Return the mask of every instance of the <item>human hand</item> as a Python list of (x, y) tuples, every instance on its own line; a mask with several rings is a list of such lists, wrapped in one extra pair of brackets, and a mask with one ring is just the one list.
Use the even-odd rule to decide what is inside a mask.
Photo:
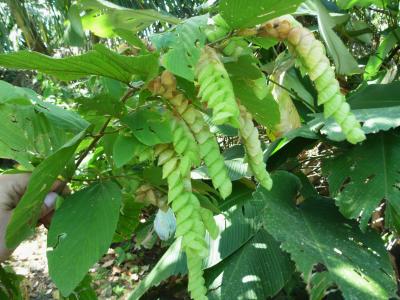
[[(25, 174), (0, 175), (0, 262), (5, 261), (14, 249), (7, 249), (5, 242), (6, 229), (12, 214), (14, 208), (16, 207), (26, 190), (31, 174), (23, 173)], [(62, 187), (62, 182), (58, 181), (52, 186), (51, 192), (47, 196), (42, 207), (39, 224), (49, 225), (52, 216), (57, 195), (55, 191)]]

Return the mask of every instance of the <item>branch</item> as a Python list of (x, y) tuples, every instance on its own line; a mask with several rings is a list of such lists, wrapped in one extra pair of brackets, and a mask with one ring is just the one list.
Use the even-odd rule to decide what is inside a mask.
[[(105, 122), (102, 126), (98, 133), (93, 136), (93, 140), (92, 141), (82, 154), (78, 157), (77, 161), (76, 161), (74, 170), (76, 171), (77, 170), (84, 159), (96, 146), (100, 139), (106, 134), (107, 134), (106, 130), (108, 126), (112, 119), (112, 116), (109, 116)], [(132, 96), (136, 89), (134, 88), (129, 88), (121, 98), (120, 102), (124, 103)], [(64, 189), (66, 186), (68, 182), (72, 181), (73, 174), (72, 176), (61, 183), (60, 187), (56, 190), (61, 194), (61, 193)]]
[[(100, 139), (106, 134), (106, 130), (113, 117), (111, 115), (105, 122), (97, 134), (95, 134), (93, 139), (92, 141), (86, 149), (79, 157), (77, 161), (75, 166), (75, 170), (77, 169), (84, 159), (97, 144)], [(126, 91), (126, 92), (122, 97), (120, 101), (124, 103), (131, 97), (135, 90), (131, 88)]]

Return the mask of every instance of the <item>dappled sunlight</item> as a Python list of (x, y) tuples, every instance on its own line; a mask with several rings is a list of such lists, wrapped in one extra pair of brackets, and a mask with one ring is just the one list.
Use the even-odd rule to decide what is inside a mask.
[[(342, 281), (349, 285), (351, 285), (353, 289), (357, 290), (359, 293), (364, 295), (365, 299), (380, 299), (381, 295), (386, 293), (382, 286), (372, 278), (368, 276), (360, 271), (356, 271), (355, 269), (350, 266), (346, 266), (342, 265), (338, 262), (336, 266), (331, 267), (329, 270), (331, 272), (341, 279), (339, 280)], [(337, 282), (339, 286), (339, 288), (341, 283)]]

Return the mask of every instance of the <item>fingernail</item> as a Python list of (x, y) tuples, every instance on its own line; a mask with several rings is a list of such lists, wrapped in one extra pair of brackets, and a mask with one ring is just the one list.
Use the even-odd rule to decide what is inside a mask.
[(54, 192), (50, 192), (50, 194), (49, 192), (45, 198), (44, 202), (47, 207), (51, 208), (55, 206), (56, 199), (58, 196), (58, 194)]

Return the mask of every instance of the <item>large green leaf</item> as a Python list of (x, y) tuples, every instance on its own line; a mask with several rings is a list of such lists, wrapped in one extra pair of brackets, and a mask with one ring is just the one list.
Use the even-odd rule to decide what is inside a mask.
[(194, 81), (194, 70), (199, 58), (200, 58), (201, 49), (204, 45), (206, 40), (206, 36), (201, 28), (206, 26), (208, 17), (206, 14), (188, 19), (184, 23), (180, 24), (172, 31), (173, 35), (170, 35), (175, 42), (171, 44), (171, 48), (162, 58), (163, 66), (174, 74), (190, 81)]
[(400, 28), (391, 31), (385, 36), (383, 38), (375, 54), (369, 57), (368, 63), (365, 68), (364, 79), (366, 80), (370, 80), (377, 75), (382, 64), (391, 50), (398, 44), (400, 43)]
[(265, 230), (261, 230), (249, 240), (249, 241), (233, 254), (225, 259), (215, 266), (205, 272), (205, 277), (209, 288), (208, 299), (266, 299), (280, 291), (290, 278), (293, 272), (293, 267), (288, 255), (284, 254), (280, 248), (280, 246)]
[(345, 299), (379, 299), (386, 300), (392, 297), (396, 297), (396, 282), (395, 275), (383, 242), (377, 234), (369, 230), (363, 234), (353, 222), (346, 219), (339, 213), (331, 199), (323, 198), (311, 198), (296, 206), (295, 197), (300, 188), (299, 179), (290, 173), (281, 171), (273, 175), (274, 185), (270, 192), (260, 187), (254, 195), (254, 202), (257, 207), (266, 206), (263, 215), (263, 222), (266, 229), (274, 238), (282, 243), (282, 249), (290, 253), (298, 268), (303, 274), (306, 283), (310, 283), (314, 272), (321, 268), (327, 272), (328, 279), (336, 284), (342, 292)]
[(92, 185), (75, 193), (69, 197), (65, 199), (61, 207), (55, 212), (48, 235), (47, 245), (49, 249), (47, 255), (49, 266), (49, 272), (51, 277), (64, 296), (68, 296), (82, 280), (90, 267), (107, 251), (111, 243), (117, 225), (121, 200), (121, 192), (118, 185), (112, 182), (100, 182)]
[(385, 216), (386, 225), (393, 227), (400, 231), (400, 192), (399, 188), (400, 180), (400, 141), (398, 135), (394, 131), (375, 135), (371, 135), (362, 145), (358, 145), (338, 156), (334, 158), (324, 161), (323, 168), (323, 172), (328, 178), (330, 192), (335, 199), (343, 215), (347, 217), (356, 219), (360, 218), (361, 228), (365, 230), (373, 213), (383, 200), (385, 200), (387, 212)]
[(177, 24), (180, 20), (172, 16), (165, 13), (161, 13), (155, 10), (149, 9), (144, 9), (138, 10), (126, 8), (104, 0), (81, 0), (79, 3), (83, 9), (91, 9), (91, 11), (84, 16), (83, 15), (82, 21), (84, 28), (92, 31), (97, 35), (101, 37), (111, 37), (115, 36), (115, 32), (119, 30), (128, 30), (135, 33), (144, 29), (156, 21), (167, 22), (171, 24)]
[(223, 0), (220, 2), (219, 9), (220, 13), (230, 26), (234, 28), (245, 28), (254, 26), (283, 15), (295, 12), (297, 8), (304, 0), (288, 0), (284, 1), (276, 0), (253, 0), (250, 5), (247, 1), (239, 0)]
[(4, 158), (9, 158), (17, 161), (28, 169), (32, 168), (31, 160), (36, 159), (42, 159), (53, 153), (75, 135), (89, 126), (89, 124), (73, 111), (69, 111), (58, 107), (52, 104), (41, 101), (36, 94), (31, 90), (14, 86), (1, 80), (0, 82), (0, 117), (2, 121), (0, 124), (0, 156)]
[(339, 7), (344, 9), (348, 9), (353, 7), (354, 6), (368, 7), (369, 6), (373, 4), (374, 5), (379, 7), (383, 7), (387, 1), (385, 0), (337, 0), (336, 2)]
[(68, 162), (72, 159), (76, 149), (80, 142), (84, 137), (86, 131), (83, 131), (50, 156), (37, 166), (33, 172), (26, 190), (21, 200), (18, 205), (13, 211), (11, 219), (7, 228), (6, 242), (8, 247), (13, 248), (17, 246), (21, 242), (32, 234), (33, 234), (39, 217), (44, 198), (50, 190), (58, 175), (60, 175), (63, 171)]
[[(380, 131), (386, 131), (400, 126), (400, 106), (389, 107), (368, 109), (359, 109), (353, 111), (358, 121), (363, 122), (362, 129), (366, 134), (372, 133), (376, 133)], [(344, 141), (345, 137), (342, 132), (339, 125), (331, 118), (325, 120), (322, 114), (318, 114), (315, 119), (308, 124), (312, 130), (320, 130), (321, 133), (327, 136), (330, 140), (337, 141)]]
[(396, 106), (400, 106), (400, 81), (395, 81), (387, 84), (376, 84), (366, 85), (356, 91), (350, 95), (347, 99), (348, 103), (351, 105), (352, 109), (382, 108)]
[(318, 19), (319, 31), (326, 44), (327, 50), (330, 55), (333, 59), (336, 67), (336, 71), (338, 74), (349, 75), (361, 73), (361, 70), (358, 66), (357, 62), (339, 37), (333, 30), (336, 25), (334, 19), (330, 16), (329, 12), (320, 0), (310, 0), (306, 2), (308, 7), (316, 12)]
[(145, 80), (152, 78), (158, 73), (158, 54), (150, 54), (138, 56), (124, 56), (116, 53), (108, 49), (103, 45), (97, 44), (94, 49), (82, 55), (63, 58), (53, 58), (36, 52), (22, 51), (0, 55), (0, 66), (17, 69), (30, 69), (39, 71), (56, 77), (66, 81), (78, 79), (90, 75), (97, 75), (112, 78), (127, 83), (131, 81), (133, 75), (139, 75)]

